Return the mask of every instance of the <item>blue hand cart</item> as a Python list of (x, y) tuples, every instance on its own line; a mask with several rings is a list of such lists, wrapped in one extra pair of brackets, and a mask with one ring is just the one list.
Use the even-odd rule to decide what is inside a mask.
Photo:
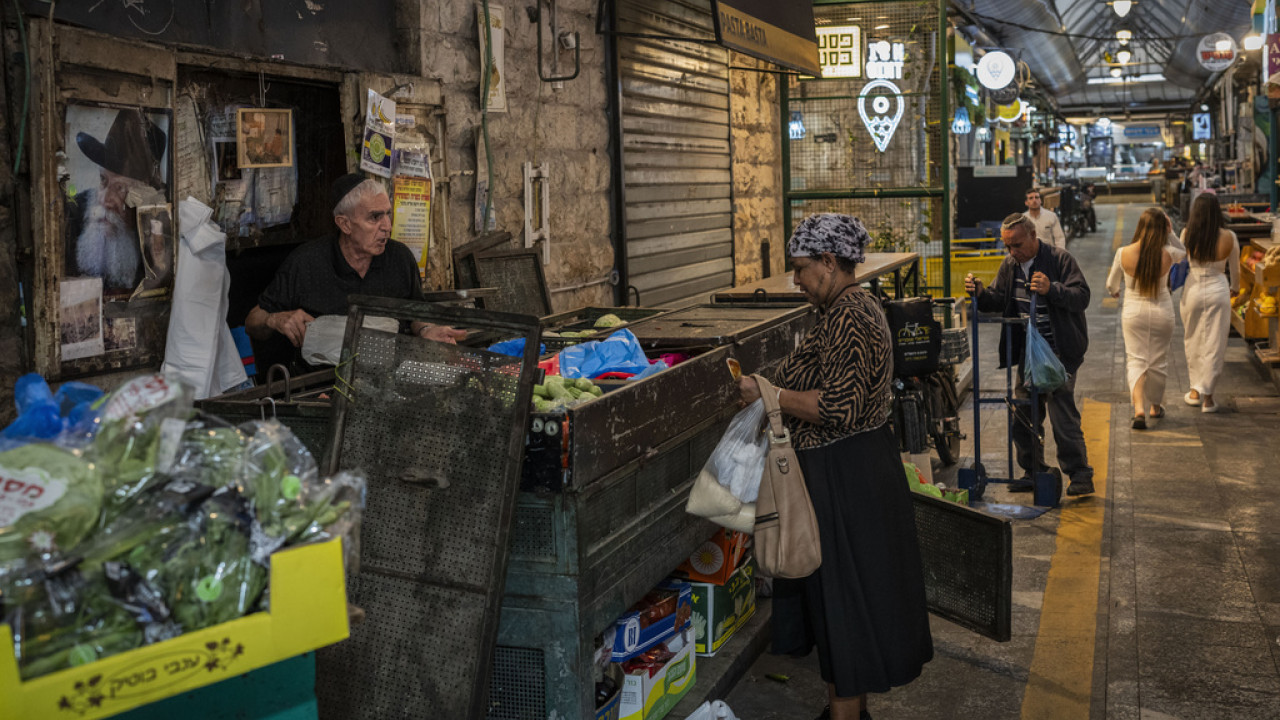
[[(1015, 477), (1015, 450), (1013, 432), (1016, 423), (1029, 423), (1032, 442), (1031, 452), (1032, 462), (1043, 467), (1043, 439), (1040, 432), (1039, 409), (1039, 393), (1034, 386), (1030, 386), (1030, 396), (1024, 399), (1015, 397), (1016, 374), (1011, 331), (1004, 333), (1004, 350), (1006, 361), (1006, 383), (1002, 394), (984, 393), (981, 387), (979, 340), (979, 323), (998, 323), (1006, 327), (1035, 321), (1037, 294), (1031, 292), (1029, 317), (984, 317), (979, 313), (976, 296), (971, 296), (972, 383), (974, 460), (969, 468), (961, 468), (958, 472), (957, 481), (960, 488), (969, 490), (970, 501), (981, 501), (988, 483), (1021, 483), (1023, 478)], [(1006, 410), (1006, 446), (1007, 474), (1002, 477), (989, 476), (982, 460), (982, 410), (984, 405), (1003, 405)], [(1040, 507), (1057, 507), (1062, 491), (1061, 471), (1055, 467), (1038, 469), (1032, 475), (1033, 504)], [(1025, 415), (1018, 413), (1019, 408), (1028, 408)]]

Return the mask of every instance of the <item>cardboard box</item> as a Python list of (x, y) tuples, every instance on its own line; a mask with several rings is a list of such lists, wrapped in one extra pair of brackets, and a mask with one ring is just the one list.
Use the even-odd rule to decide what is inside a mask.
[(693, 630), (687, 627), (680, 635), (683, 646), (660, 670), (651, 677), (646, 669), (624, 675), (620, 706), (620, 720), (658, 720), (664, 717), (693, 686), (696, 679), (696, 658), (694, 653)]
[(677, 592), (676, 605), (674, 612), (647, 626), (643, 626), (642, 620), (643, 612), (633, 612), (625, 614), (616, 621), (616, 629), (611, 657), (612, 662), (625, 661), (671, 638), (678, 632), (690, 626), (692, 611), (692, 591), (689, 583), (672, 580), (665, 580), (658, 585), (658, 589), (669, 589)]
[(78, 720), (97, 720), (256, 669), (348, 638), (348, 620), (341, 540), (324, 542), (276, 552), (271, 559), (270, 609), (154, 644), (22, 682), (16, 662), (10, 628), (0, 623), (0, 718), (74, 718)]
[(756, 609), (756, 594), (755, 583), (756, 567), (753, 556), (747, 555), (742, 564), (723, 585), (707, 583), (693, 583), (693, 622), (696, 641), (696, 651), (699, 655), (713, 656), (754, 613)]
[(727, 529), (721, 528), (676, 569), (691, 581), (718, 584), (724, 584), (739, 565), (746, 552), (750, 538), (747, 534)]

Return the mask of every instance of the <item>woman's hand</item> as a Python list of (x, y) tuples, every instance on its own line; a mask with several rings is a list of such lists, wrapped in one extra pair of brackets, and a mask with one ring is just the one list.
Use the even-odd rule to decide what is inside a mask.
[(759, 386), (753, 377), (745, 375), (738, 380), (738, 387), (740, 394), (740, 399), (743, 406), (750, 404), (761, 397)]

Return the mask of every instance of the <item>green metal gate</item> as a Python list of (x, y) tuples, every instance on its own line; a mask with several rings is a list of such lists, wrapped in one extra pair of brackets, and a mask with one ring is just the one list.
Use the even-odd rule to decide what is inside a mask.
[(792, 78), (786, 87), (783, 108), (785, 221), (789, 231), (808, 214), (839, 211), (859, 217), (873, 237), (872, 252), (920, 252), (925, 286), (949, 294), (951, 207), (946, 119), (949, 115), (946, 0), (880, 0), (873, 2), (834, 2), (814, 0), (814, 12), (824, 78)]

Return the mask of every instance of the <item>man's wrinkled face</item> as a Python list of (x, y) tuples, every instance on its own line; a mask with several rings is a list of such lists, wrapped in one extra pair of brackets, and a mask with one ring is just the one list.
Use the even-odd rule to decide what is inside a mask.
[(1024, 263), (1035, 257), (1039, 248), (1039, 242), (1033, 232), (1029, 233), (1022, 230), (1020, 225), (1013, 228), (1002, 229), (1001, 238), (1006, 249), (1017, 262)]
[(145, 183), (103, 169), (100, 174), (100, 182), (99, 201), (103, 207), (126, 221), (130, 220), (126, 198), (131, 189), (147, 186)]
[(352, 241), (355, 248), (362, 253), (375, 256), (383, 253), (390, 235), (392, 224), (390, 200), (386, 194), (377, 193), (367, 197), (348, 214), (339, 217), (339, 227)]
[(1039, 210), (1042, 206), (1042, 198), (1038, 192), (1033, 192), (1025, 195), (1025, 204), (1028, 210)]

